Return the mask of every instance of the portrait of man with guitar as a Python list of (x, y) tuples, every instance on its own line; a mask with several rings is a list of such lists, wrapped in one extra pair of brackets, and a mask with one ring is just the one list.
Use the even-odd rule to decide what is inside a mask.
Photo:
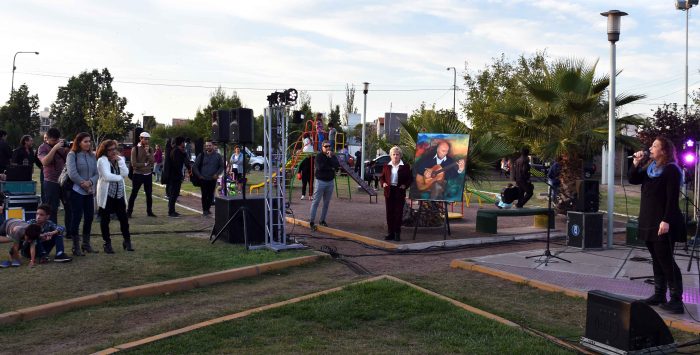
[[(457, 157), (451, 156), (451, 144), (446, 140), (440, 139), (432, 142), (436, 145), (429, 149), (417, 159), (414, 171), (415, 177), (411, 197), (418, 199), (445, 200), (460, 200), (462, 188), (464, 181), (466, 162), (466, 157)], [(457, 189), (450, 189), (450, 183), (456, 184)], [(451, 196), (455, 194), (456, 192), (457, 196)]]

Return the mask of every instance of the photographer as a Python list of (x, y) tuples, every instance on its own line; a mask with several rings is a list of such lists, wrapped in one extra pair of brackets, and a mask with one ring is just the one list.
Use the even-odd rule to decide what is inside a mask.
[(66, 158), (69, 151), (68, 146), (70, 145), (65, 140), (60, 138), (61, 135), (59, 130), (55, 128), (50, 128), (47, 132), (47, 140), (38, 149), (38, 156), (43, 166), (44, 179), (43, 190), (45, 197), (45, 201), (41, 201), (48, 204), (52, 209), (50, 220), (57, 224), (57, 213), (59, 206), (59, 202), (63, 203), (65, 217), (65, 225), (70, 225), (71, 217), (71, 213), (70, 204), (65, 203), (67, 200), (67, 192), (62, 190), (58, 180), (66, 162)]

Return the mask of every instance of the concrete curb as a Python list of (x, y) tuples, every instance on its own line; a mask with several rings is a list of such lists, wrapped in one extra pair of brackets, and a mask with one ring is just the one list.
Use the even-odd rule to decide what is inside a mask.
[[(400, 247), (396, 244), (367, 237), (357, 234), (341, 230), (318, 225), (317, 230), (335, 237), (350, 239), (373, 246), (391, 250), (395, 250)], [(301, 220), (290, 217), (286, 217), (286, 222), (305, 227), (310, 228), (310, 225), (308, 221)]]
[(569, 349), (581, 351), (587, 354), (591, 353), (577, 347), (573, 346), (553, 337), (530, 331), (513, 322), (501, 317), (463, 303), (448, 297), (395, 277), (388, 275), (381, 275), (372, 278), (298, 297), (288, 300), (247, 310), (202, 322), (178, 329), (131, 342), (126, 343), (105, 349), (94, 353), (100, 355), (112, 354), (121, 351), (131, 349), (150, 343), (199, 329), (212, 325), (228, 321), (245, 317), (249, 315), (318, 297), (323, 295), (340, 291), (350, 286), (382, 280), (390, 280), (405, 285), (432, 296), (450, 303), (457, 307), (508, 326), (521, 329), (526, 332), (536, 336), (543, 337)]
[(150, 296), (180, 291), (184, 291), (253, 276), (258, 276), (267, 272), (311, 263), (328, 256), (318, 252), (316, 255), (306, 256), (260, 264), (183, 278), (107, 291), (99, 293), (17, 310), (0, 314), (0, 325), (10, 324), (22, 321), (30, 320), (66, 312), (72, 310), (101, 304), (106, 302), (137, 297)]
[[(540, 289), (549, 292), (562, 293), (568, 296), (587, 299), (587, 293), (582, 291), (567, 288), (538, 280), (529, 279), (520, 275), (515, 274), (484, 266), (476, 263), (463, 260), (455, 259), (450, 264), (451, 268), (473, 271), (501, 278), (506, 280)], [(672, 315), (664, 314), (660, 314), (667, 326), (686, 332), (700, 334), (700, 324), (695, 323)]]

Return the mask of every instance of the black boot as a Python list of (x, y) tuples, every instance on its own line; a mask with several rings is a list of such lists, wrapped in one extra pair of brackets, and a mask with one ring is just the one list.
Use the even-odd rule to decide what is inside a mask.
[(660, 305), (660, 308), (674, 314), (684, 314), (684, 305), (682, 301), (682, 288), (676, 287), (670, 287), (670, 302), (666, 303)]
[(666, 291), (667, 287), (666, 283), (664, 279), (659, 277), (654, 277), (654, 286), (655, 290), (653, 295), (643, 300), (644, 303), (655, 306), (660, 304), (664, 304), (667, 302), (666, 295)]
[(84, 256), (84, 255), (81, 250), (80, 241), (80, 237), (76, 235), (72, 237), (72, 245), (73, 243), (72, 252), (73, 256)]
[(111, 244), (111, 241), (105, 241), (104, 245), (103, 246), (104, 252), (108, 254), (114, 254), (114, 251)]
[(99, 253), (99, 251), (92, 248), (91, 244), (90, 243), (90, 236), (88, 235), (84, 236), (83, 235), (83, 240), (81, 248), (84, 253)]
[(399, 232), (395, 232), (394, 235), (394, 239), (395, 241), (399, 241), (401, 240), (400, 237), (400, 230)]
[(392, 233), (390, 233), (384, 237), (384, 240), (394, 240), (394, 234)]
[(132, 246), (131, 243), (130, 238), (125, 238), (123, 242), (123, 249), (127, 251), (135, 251)]

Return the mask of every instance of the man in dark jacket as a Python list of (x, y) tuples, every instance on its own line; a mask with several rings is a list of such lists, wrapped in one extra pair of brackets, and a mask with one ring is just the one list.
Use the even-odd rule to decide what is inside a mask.
[(179, 136), (175, 138), (169, 158), (169, 163), (167, 189), (168, 199), (168, 217), (177, 218), (181, 215), (175, 211), (175, 205), (179, 196), (182, 183), (184, 177), (183, 173), (184, 167), (191, 168), (191, 163), (185, 152), (185, 137)]
[(310, 226), (312, 230), (316, 230), (315, 220), (318, 206), (322, 197), (324, 203), (320, 220), (321, 226), (327, 226), (326, 219), (328, 209), (334, 188), (334, 180), (337, 169), (339, 169), (339, 163), (336, 156), (332, 153), (330, 142), (326, 139), (322, 144), (322, 151), (315, 156), (314, 167), (314, 177), (315, 175), (313, 200), (310, 212)]
[(518, 187), (519, 191), (518, 203), (516, 205), (517, 208), (523, 208), (524, 206), (533, 195), (534, 190), (534, 186), (530, 181), (530, 161), (529, 156), (530, 150), (526, 147), (521, 148), (521, 155), (515, 162), (514, 167), (512, 170), (512, 175), (517, 187)]
[[(29, 135), (24, 135), (20, 141), (20, 146), (12, 152), (11, 165), (25, 166), (29, 166), (36, 165), (40, 169), (44, 168), (33, 150), (33, 138)], [(33, 167), (32, 169), (32, 175), (33, 173)]]
[(6, 141), (7, 136), (7, 132), (3, 130), (0, 130), (0, 173), (4, 173), (8, 166), (12, 155), (12, 151), (10, 147)]
[(204, 147), (204, 152), (197, 156), (192, 170), (194, 175), (198, 178), (201, 191), (202, 210), (205, 217), (211, 215), (210, 208), (213, 203), (214, 194), (217, 180), (224, 170), (224, 161), (222, 156), (215, 150), (212, 141), (206, 141)]

